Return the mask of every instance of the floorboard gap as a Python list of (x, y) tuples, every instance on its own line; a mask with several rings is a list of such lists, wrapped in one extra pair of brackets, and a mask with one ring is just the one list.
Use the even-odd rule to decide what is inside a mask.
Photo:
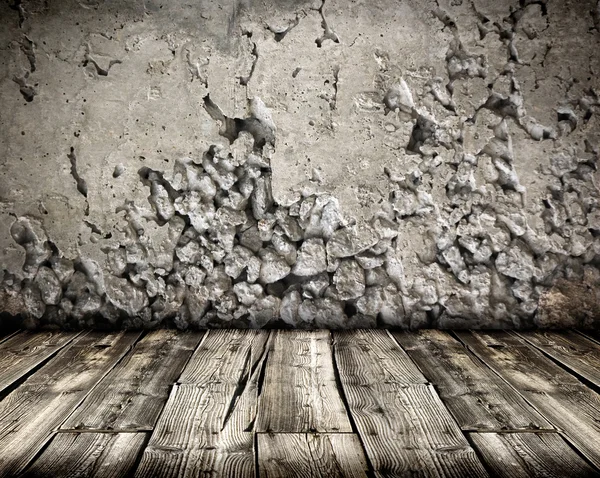
[(590, 381), (568, 366), (552, 356), (531, 342), (526, 339), (526, 337), (520, 335), (519, 333), (511, 331), (510, 333), (523, 341), (529, 346), (535, 350), (542, 353), (545, 357), (561, 368), (581, 382), (585, 386), (596, 393), (600, 394), (600, 388), (594, 383)]
[(55, 433), (60, 434), (68, 434), (73, 433), (80, 434), (84, 434), (88, 433), (93, 434), (107, 434), (136, 433), (150, 433), (155, 429), (151, 428), (143, 428), (138, 429), (59, 429), (54, 431)]
[(490, 477), (495, 476), (494, 469), (493, 471), (486, 461), (485, 458), (480, 451), (471, 438), (470, 433), (464, 431), (463, 433), (469, 445), (473, 450), (477, 458), (481, 463), (484, 468), (488, 473)]
[(559, 432), (560, 436), (567, 445), (585, 462), (593, 469), (597, 471), (598, 473), (596, 477), (600, 476), (600, 468), (598, 467), (579, 450), (575, 444), (571, 442), (567, 436), (563, 432)]
[(349, 404), (343, 388), (336, 358), (336, 344), (334, 332), (330, 332), (330, 340), (331, 352), (333, 368), (336, 384), (341, 400), (344, 405), (353, 433), (357, 436), (362, 448), (368, 469), (367, 474), (368, 478), (376, 478), (374, 467), (367, 452), (365, 444), (359, 432), (351, 412)]
[[(467, 344), (463, 342), (457, 334), (453, 331), (449, 331), (447, 332), (458, 341), (467, 351), (470, 357), (476, 360), (492, 372), (497, 376), (518, 394), (524, 401), (526, 403), (549, 423), (554, 426), (556, 425), (543, 413), (531, 402), (514, 386), (492, 367), (490, 366), (475, 353)], [(535, 432), (536, 430), (532, 430)]]
[(65, 424), (69, 419), (79, 408), (98, 385), (116, 368), (130, 355), (140, 341), (147, 335), (148, 331), (142, 331), (134, 342), (129, 346), (127, 350), (119, 360), (109, 369), (106, 372), (102, 377), (98, 379), (82, 398), (80, 402), (76, 404), (76, 405), (60, 424), (58, 428), (60, 430), (63, 424)]
[(80, 334), (75, 336), (71, 341), (67, 342), (64, 346), (60, 348), (55, 351), (45, 359), (17, 380), (0, 392), (0, 402), (6, 398), (7, 396), (18, 388), (28, 379), (34, 374), (47, 364), (53, 359), (61, 352), (72, 346), (73, 343), (78, 339), (80, 339), (88, 333), (86, 332)]
[(139, 452), (135, 462), (131, 469), (131, 471), (127, 474), (125, 478), (134, 478), (136, 472), (140, 464), (144, 454), (146, 448), (150, 440), (151, 436), (151, 432), (144, 432), (144, 442)]
[(52, 433), (40, 449), (31, 459), (19, 474), (26, 474), (27, 472), (34, 464), (43, 454), (48, 448), (56, 436), (56, 433)]

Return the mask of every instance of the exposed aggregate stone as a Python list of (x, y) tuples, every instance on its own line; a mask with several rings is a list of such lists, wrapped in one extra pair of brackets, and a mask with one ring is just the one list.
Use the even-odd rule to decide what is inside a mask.
[[(443, 8), (431, 12), (452, 37), (446, 48), (446, 69), (418, 86), (408, 75), (391, 75), (382, 65), (382, 87), (376, 95), (357, 97), (356, 104), (381, 122), (390, 121), (389, 134), (402, 124), (408, 129), (402, 154), (411, 158), (410, 166), (385, 166), (384, 197), (370, 217), (348, 217), (316, 167), (312, 176), (279, 202), (275, 199), (271, 159), (281, 145), (272, 113), (259, 96), (248, 97), (247, 118), (229, 118), (208, 94), (201, 100), (225, 141), (171, 160), (162, 170), (138, 167), (139, 182), (145, 189), (145, 201), (126, 199), (116, 211), (124, 224), (121, 236), (103, 247), (104, 262), (81, 252), (75, 259), (66, 257), (54, 243), (42, 219), (32, 214), (13, 216), (8, 235), (24, 254), (22, 271), (4, 271), (0, 277), (0, 311), (20, 318), (23, 326), (151, 328), (171, 324), (181, 329), (212, 327), (308, 327), (343, 328), (379, 326), (409, 328), (598, 326), (600, 322), (600, 193), (598, 186), (598, 130), (573, 143), (568, 139), (599, 113), (598, 91), (590, 88), (556, 106), (556, 124), (540, 124), (528, 110), (518, 72), (523, 66), (520, 15), (544, 2), (523, 2), (501, 23), (479, 22), (480, 42), (493, 42), (505, 53), (506, 63), (499, 72), (485, 52), (470, 52), (460, 38), (465, 34)], [(517, 165), (516, 138), (547, 148), (547, 161), (534, 167), (542, 187), (533, 201), (522, 177), (533, 173)], [(88, 187), (78, 174), (75, 153), (71, 151), (72, 174), (87, 202)], [(24, 77), (17, 82), (25, 100), (41, 101)], [(459, 90), (466, 85), (475, 91), (482, 80), (488, 83), (478, 101)], [(324, 46), (340, 41), (333, 31), (319, 40)], [(114, 179), (127, 174), (127, 166), (110, 167)], [(326, 96), (328, 107), (335, 110), (338, 84), (333, 95)], [(381, 54), (378, 59), (383, 66), (390, 59)], [(101, 242), (103, 232), (93, 232)]]

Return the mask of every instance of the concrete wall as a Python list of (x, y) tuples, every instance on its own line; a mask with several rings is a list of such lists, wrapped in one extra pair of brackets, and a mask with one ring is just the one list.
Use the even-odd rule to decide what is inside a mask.
[(319, 327), (466, 327), (597, 326), (600, 321), (600, 213), (597, 164), (600, 138), (600, 11), (596, 0), (435, 0), (195, 1), (11, 0), (0, 4), (0, 303), (2, 318), (25, 326), (98, 327), (247, 327), (278, 326)]

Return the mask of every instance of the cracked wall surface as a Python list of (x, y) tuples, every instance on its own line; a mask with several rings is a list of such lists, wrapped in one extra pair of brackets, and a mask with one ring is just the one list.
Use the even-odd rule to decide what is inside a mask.
[(148, 0), (10, 1), (0, 3), (0, 322), (22, 326), (95, 327), (345, 327), (460, 328), (597, 327), (600, 323), (600, 202), (598, 162), (600, 143), (600, 2), (540, 0), (343, 0), (191, 2)]

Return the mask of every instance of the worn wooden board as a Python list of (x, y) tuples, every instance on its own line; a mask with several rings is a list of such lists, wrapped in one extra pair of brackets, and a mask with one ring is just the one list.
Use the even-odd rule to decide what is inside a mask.
[(538, 331), (534, 332), (522, 332), (517, 334), (522, 338), (571, 370), (582, 377), (586, 379), (598, 387), (600, 387), (600, 345), (592, 341), (573, 331)]
[(173, 330), (156, 330), (146, 335), (124, 359), (94, 389), (60, 429), (141, 431), (152, 430), (175, 382), (203, 337), (203, 332), (192, 333)]
[(195, 353), (182, 375), (182, 383), (175, 385), (143, 455), (136, 477), (162, 477), (233, 476), (242, 478), (255, 476), (253, 426), (256, 418), (257, 382), (268, 344), (269, 331), (222, 330), (210, 332)]
[(441, 398), (463, 430), (477, 431), (524, 430), (553, 429), (552, 425), (546, 420), (531, 406), (508, 384), (473, 355), (457, 340), (445, 331), (433, 330), (423, 330), (416, 332), (396, 332), (392, 334), (436, 388)]
[(115, 365), (130, 349), (141, 334), (131, 332), (107, 333), (93, 332), (78, 338), (68, 347), (64, 349), (11, 393), (0, 404), (0, 476), (11, 476), (22, 470), (47, 442), (53, 433), (83, 400), (89, 392)]
[[(383, 383), (406, 384), (427, 383), (427, 380), (407, 354), (395, 341), (386, 330), (355, 330), (349, 331), (334, 332), (333, 348), (339, 352), (335, 356), (339, 366), (343, 366), (345, 371), (345, 378), (347, 382), (356, 385), (364, 384)], [(362, 361), (368, 362), (368, 370), (363, 369), (362, 362), (354, 359), (360, 356)]]
[(257, 432), (351, 432), (352, 428), (337, 386), (331, 347), (331, 334), (328, 330), (308, 331), (287, 331), (276, 331), (269, 351), (257, 425)]
[(549, 478), (584, 477), (600, 476), (600, 472), (594, 469), (564, 441), (560, 435), (555, 433), (471, 433), (470, 437), (472, 442), (495, 477), (504, 478), (545, 477)]
[(424, 378), (391, 336), (382, 331), (375, 331), (371, 335), (357, 330), (356, 335), (361, 346), (348, 346), (353, 340), (354, 332), (344, 332), (340, 341), (337, 337), (334, 351), (341, 382), (348, 406), (376, 476), (408, 476), (412, 475), (438, 477), (473, 476), (487, 476), (486, 472), (457, 424), (434, 390), (432, 385), (426, 384)]
[(49, 445), (21, 477), (24, 478), (111, 478), (119, 478), (127, 476), (134, 471), (137, 459), (143, 448), (147, 438), (146, 433), (60, 433), (55, 436)]
[(45, 332), (22, 332), (9, 338), (0, 345), (0, 393), (4, 390), (31, 371), (46, 360), (51, 357), (68, 344), (80, 334), (80, 332), (67, 332), (47, 331)]
[(316, 477), (339, 478), (354, 478), (367, 477), (369, 471), (361, 444), (357, 435), (349, 433), (325, 434), (281, 433), (277, 434), (265, 433), (258, 433), (257, 438), (257, 457), (259, 476), (263, 478), (307, 478)]
[(569, 441), (596, 466), (600, 466), (600, 395), (589, 389), (576, 378), (519, 337), (508, 332), (485, 333), (481, 332), (457, 332), (457, 336), (488, 366), (509, 383), (533, 405), (539, 412), (564, 433)]

